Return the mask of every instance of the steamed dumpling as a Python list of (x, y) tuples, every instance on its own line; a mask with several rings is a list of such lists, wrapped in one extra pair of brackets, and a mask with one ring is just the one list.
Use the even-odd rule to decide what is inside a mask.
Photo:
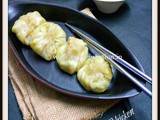
[(14, 24), (12, 28), (12, 32), (14, 32), (18, 38), (23, 44), (28, 45), (30, 44), (30, 42), (27, 38), (33, 30), (43, 23), (47, 21), (38, 13), (40, 12), (35, 11), (34, 12), (30, 12), (27, 14), (26, 15), (22, 15)]
[(39, 55), (45, 59), (49, 61), (50, 60), (54, 59), (57, 53), (57, 51), (61, 45), (62, 46), (66, 41), (66, 35), (62, 28), (58, 25), (50, 22), (46, 22), (42, 24), (33, 31), (29, 37), (30, 38), (28, 38), (30, 42), (30, 46), (34, 51), (35, 52)]
[(80, 39), (74, 37), (70, 37), (67, 43), (63, 45), (63, 46), (59, 48), (56, 58), (57, 61), (60, 68), (64, 71), (70, 74), (72, 74), (76, 72), (82, 67), (86, 60), (88, 55), (88, 49), (87, 44)]
[(98, 93), (104, 92), (108, 87), (110, 83), (113, 76), (112, 71), (112, 70), (109, 63), (101, 56), (97, 56), (95, 57), (89, 58), (85, 63), (81, 69), (79, 70), (77, 75), (78, 79), (81, 84), (86, 90), (91, 91)]

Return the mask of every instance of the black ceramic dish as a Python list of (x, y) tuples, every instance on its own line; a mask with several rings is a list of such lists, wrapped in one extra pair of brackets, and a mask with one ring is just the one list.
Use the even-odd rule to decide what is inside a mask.
[(99, 94), (94, 93), (86, 91), (79, 83), (76, 78), (76, 74), (70, 75), (60, 70), (55, 60), (48, 62), (43, 59), (33, 52), (31, 48), (24, 45), (18, 40), (14, 33), (11, 32), (11, 29), (14, 23), (20, 16), (29, 12), (36, 11), (40, 12), (41, 15), (48, 21), (52, 21), (58, 23), (65, 31), (67, 35), (67, 38), (71, 36), (76, 36), (63, 24), (66, 22), (71, 24), (75, 26), (91, 37), (95, 37), (93, 39), (98, 41), (102, 45), (117, 54), (122, 55), (123, 59), (124, 59), (142, 71), (144, 71), (140, 64), (133, 54), (121, 43), (119, 39), (118, 39), (101, 23), (97, 21), (78, 11), (68, 8), (56, 5), (36, 2), (22, 2), (9, 2), (9, 22), (8, 20), (9, 27), (9, 44), (11, 48), (17, 59), (26, 70), (30, 74), (39, 81), (44, 84), (47, 85), (57, 91), (70, 95), (78, 97), (86, 98), (105, 99), (111, 99), (126, 98), (131, 97), (137, 95), (140, 91), (134, 84), (123, 75), (117, 71), (118, 70), (113, 69), (114, 77), (109, 88), (106, 92)]

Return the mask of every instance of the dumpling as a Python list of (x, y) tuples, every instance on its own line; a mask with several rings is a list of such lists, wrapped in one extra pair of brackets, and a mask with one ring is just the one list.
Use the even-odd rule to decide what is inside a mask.
[(45, 59), (49, 61), (50, 60), (54, 59), (57, 53), (57, 51), (61, 45), (62, 46), (66, 41), (66, 35), (62, 28), (57, 24), (50, 22), (46, 22), (42, 24), (33, 31), (29, 37), (30, 38), (28, 38), (30, 42), (30, 46), (34, 51), (35, 52), (39, 55)]
[(62, 70), (70, 74), (72, 74), (76, 72), (82, 67), (86, 60), (88, 55), (88, 49), (87, 44), (80, 39), (74, 37), (70, 37), (67, 43), (60, 47), (57, 53), (56, 59), (59, 66)]
[(77, 77), (79, 81), (84, 88), (89, 91), (92, 91), (97, 93), (101, 93), (105, 91), (108, 87), (110, 83), (113, 76), (112, 70), (109, 63), (101, 56), (94, 56), (96, 57), (89, 58), (85, 63), (82, 68), (78, 71)]
[(14, 32), (18, 38), (23, 44), (28, 45), (30, 44), (30, 42), (27, 38), (33, 30), (39, 26), (41, 24), (47, 21), (41, 16), (39, 12), (35, 11), (34, 12), (30, 12), (27, 14), (20, 17), (14, 24), (12, 28), (12, 32)]

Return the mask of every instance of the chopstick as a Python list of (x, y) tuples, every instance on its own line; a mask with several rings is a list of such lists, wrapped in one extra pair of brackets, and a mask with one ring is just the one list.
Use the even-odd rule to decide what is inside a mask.
[[(70, 25), (66, 23), (66, 24), (71, 30), (77, 34), (83, 39), (95, 50), (101, 55), (103, 55), (109, 62), (111, 64), (119, 71), (127, 77), (141, 89), (144, 91), (142, 92), (145, 92), (148, 96), (152, 97), (152, 92), (147, 88), (133, 76), (122, 67), (119, 65), (113, 60), (108, 57), (107, 56), (105, 53), (102, 52), (106, 52), (109, 56), (110, 55), (114, 54), (117, 58), (118, 56), (115, 55), (115, 54), (108, 50), (106, 50), (110, 52), (107, 52), (98, 44), (89, 38), (85, 35), (81, 33), (81, 32), (74, 28)], [(127, 61), (123, 62), (124, 63)]]
[(111, 59), (108, 57), (102, 52), (97, 48), (88, 42), (87, 42), (90, 46), (100, 54), (106, 58), (108, 59), (106, 60), (110, 61), (108, 62), (114, 66), (112, 67), (114, 67), (119, 71), (126, 76), (134, 83), (140, 88), (144, 91), (142, 92), (144, 92), (150, 97), (152, 97), (152, 95), (151, 91), (147, 88), (140, 82), (134, 77), (130, 74), (124, 69), (119, 65)]
[(86, 38), (89, 43), (94, 45), (100, 49), (107, 54), (116, 58), (115, 61), (116, 61), (122, 65), (123, 66), (127, 68), (136, 74), (147, 82), (151, 84), (152, 84), (152, 81), (150, 77), (145, 74), (141, 71), (136, 68), (121, 58), (116, 55), (112, 52), (100, 45), (95, 42), (90, 40), (87, 36), (85, 36), (85, 40)]
[(119, 57), (115, 54), (102, 46), (95, 42), (85, 35), (83, 34), (79, 31), (70, 25), (66, 23), (65, 22), (66, 26), (68, 26), (71, 30), (72, 28), (72, 32), (73, 31), (81, 37), (83, 37), (85, 40), (94, 45), (104, 52), (105, 53), (109, 55), (114, 57), (115, 58), (117, 59), (113, 59), (122, 65), (123, 66), (130, 70), (140, 77), (147, 82), (151, 84), (152, 84), (152, 79), (141, 71), (139, 70), (135, 67), (130, 64), (121, 58)]

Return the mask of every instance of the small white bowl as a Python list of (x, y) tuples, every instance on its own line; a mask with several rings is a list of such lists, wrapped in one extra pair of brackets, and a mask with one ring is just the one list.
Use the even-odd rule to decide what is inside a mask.
[(94, 2), (99, 10), (104, 13), (110, 14), (116, 12), (125, 1), (126, 0), (94, 0)]

